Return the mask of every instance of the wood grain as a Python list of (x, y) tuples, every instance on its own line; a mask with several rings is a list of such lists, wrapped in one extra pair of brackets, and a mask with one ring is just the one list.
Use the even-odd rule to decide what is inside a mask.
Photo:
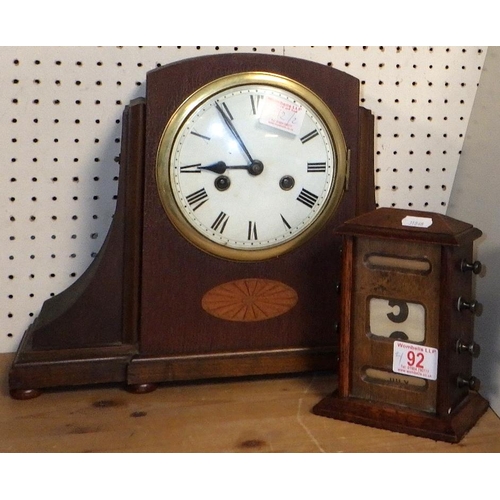
[(118, 385), (65, 391), (50, 391), (33, 400), (19, 401), (9, 398), (6, 375), (14, 356), (0, 353), (1, 390), (0, 395), (0, 453), (59, 452), (257, 452), (285, 453), (384, 452), (438, 452), (459, 453), (500, 452), (500, 420), (490, 408), (458, 445), (367, 427), (311, 414), (311, 408), (336, 388), (336, 377), (327, 373), (319, 374), (232, 380), (214, 383), (162, 385), (154, 392), (147, 394), (129, 394)]

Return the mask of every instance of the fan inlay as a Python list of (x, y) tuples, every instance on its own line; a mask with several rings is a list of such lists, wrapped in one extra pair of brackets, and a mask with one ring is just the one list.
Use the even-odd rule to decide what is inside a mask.
[(230, 321), (249, 322), (266, 320), (284, 314), (294, 307), (298, 299), (296, 291), (290, 287), (280, 282), (266, 279), (253, 279), (243, 279), (224, 283), (208, 291), (202, 298), (202, 307), (208, 313), (218, 318)]

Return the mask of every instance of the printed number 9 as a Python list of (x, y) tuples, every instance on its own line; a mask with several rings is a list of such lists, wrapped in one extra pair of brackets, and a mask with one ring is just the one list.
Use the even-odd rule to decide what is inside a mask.
[(420, 352), (416, 354), (412, 351), (408, 351), (407, 354), (408, 366), (415, 366), (418, 368), (423, 368), (424, 356), (424, 354)]

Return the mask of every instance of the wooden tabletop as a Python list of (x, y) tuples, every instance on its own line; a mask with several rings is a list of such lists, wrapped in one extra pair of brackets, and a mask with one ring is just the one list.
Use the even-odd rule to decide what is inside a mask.
[(11, 399), (8, 392), (8, 371), (13, 359), (12, 354), (0, 354), (1, 393), (0, 410), (0, 453), (11, 452), (285, 452), (293, 453), (342, 452), (500, 452), (500, 420), (490, 408), (459, 444), (450, 444), (335, 420), (311, 414), (311, 408), (336, 388), (336, 376), (326, 373), (278, 377), (168, 385), (161, 385), (156, 391), (146, 394), (131, 394), (119, 386), (105, 386), (49, 391), (32, 400), (20, 401)]

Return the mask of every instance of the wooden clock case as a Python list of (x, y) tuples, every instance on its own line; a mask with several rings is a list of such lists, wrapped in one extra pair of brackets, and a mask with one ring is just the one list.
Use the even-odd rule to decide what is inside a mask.
[[(389, 208), (381, 208), (345, 222), (337, 231), (344, 236), (341, 344), (338, 388), (334, 393), (321, 401), (312, 409), (315, 414), (371, 426), (449, 442), (458, 442), (488, 408), (488, 402), (477, 392), (480, 383), (472, 374), (472, 360), (479, 355), (479, 347), (474, 341), (473, 320), (481, 305), (472, 299), (472, 275), (480, 272), (481, 264), (473, 261), (473, 242), (483, 233), (469, 224), (440, 214)], [(373, 296), (422, 305), (425, 310), (425, 337), (406, 341), (428, 352), (425, 348), (438, 349), (437, 378), (404, 377), (393, 371), (393, 345), (398, 336), (387, 338), (374, 336), (370, 317), (370, 301)], [(404, 218), (409, 224), (431, 219), (432, 223), (428, 228), (401, 225)], [(377, 381), (368, 375), (370, 368), (389, 375)], [(392, 324), (395, 330), (405, 330), (404, 323)], [(374, 256), (384, 259), (374, 266)]]
[[(332, 232), (343, 221), (374, 208), (373, 155), (373, 115), (359, 105), (359, 80), (338, 70), (305, 60), (279, 56), (252, 54), (230, 54), (187, 59), (152, 70), (147, 75), (146, 97), (134, 100), (124, 109), (120, 173), (116, 211), (109, 233), (101, 250), (87, 271), (68, 289), (45, 302), (40, 314), (24, 335), (10, 373), (10, 394), (17, 399), (36, 396), (42, 388), (122, 382), (137, 391), (151, 390), (158, 382), (250, 375), (261, 375), (335, 368), (338, 354), (339, 297), (336, 289), (340, 275), (340, 238)], [(337, 211), (316, 235), (297, 249), (274, 259), (256, 262), (235, 262), (208, 255), (185, 240), (170, 223), (161, 204), (155, 179), (155, 161), (161, 135), (172, 114), (195, 90), (217, 78), (245, 71), (272, 72), (299, 81), (314, 91), (333, 111), (342, 129), (349, 155), (349, 180)], [(298, 303), (285, 314), (260, 321), (224, 321), (209, 314), (200, 306), (203, 295), (222, 284), (250, 280), (283, 283), (297, 292)]]

